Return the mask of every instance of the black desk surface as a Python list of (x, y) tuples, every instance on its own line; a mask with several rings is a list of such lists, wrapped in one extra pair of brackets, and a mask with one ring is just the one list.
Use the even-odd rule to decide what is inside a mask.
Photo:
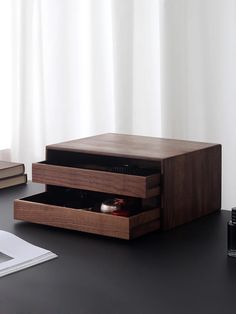
[(111, 314), (122, 313), (147, 314), (151, 313), (170, 314), (192, 314), (196, 313), (217, 314), (235, 313), (236, 281), (236, 259), (227, 258), (226, 251), (226, 224), (231, 212), (224, 211), (213, 214), (168, 232), (150, 234), (130, 242), (108, 238), (28, 223), (14, 221), (12, 205), (14, 199), (40, 192), (44, 190), (43, 185), (30, 184), (26, 186), (21, 186), (0, 191), (0, 229), (9, 231), (36, 245), (41, 246), (58, 254), (59, 258), (10, 275), (0, 278), (0, 314), (36, 313), (65, 314), (75, 313), (82, 314)]

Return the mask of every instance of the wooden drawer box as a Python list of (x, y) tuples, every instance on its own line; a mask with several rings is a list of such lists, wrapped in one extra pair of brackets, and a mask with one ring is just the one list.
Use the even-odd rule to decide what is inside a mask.
[(110, 214), (105, 214), (96, 212), (92, 212), (82, 209), (68, 207), (49, 204), (46, 200), (47, 198), (47, 192), (15, 201), (15, 219), (25, 220), (25, 221), (59, 227), (81, 231), (97, 234), (125, 239), (131, 239), (140, 236), (148, 231), (148, 232), (159, 229), (160, 225), (160, 209), (158, 208), (144, 211), (129, 217), (114, 216)]
[[(97, 136), (46, 146), (46, 161), (33, 164), (32, 171), (33, 182), (45, 183), (46, 187), (45, 193), (20, 200), (16, 200), (14, 204), (14, 215), (15, 219), (61, 227), (125, 239), (130, 239), (155, 230), (162, 229), (167, 230), (217, 210), (221, 209), (221, 145), (205, 143), (117, 134), (104, 134)], [(89, 211), (83, 207), (71, 205), (65, 206), (57, 201), (59, 193), (55, 197), (50, 194), (55, 189), (62, 189), (62, 194), (72, 190), (78, 191), (85, 190), (92, 195), (92, 200), (96, 193), (107, 193), (104, 198), (125, 197), (140, 201), (138, 210), (129, 217), (114, 216), (96, 211)]]
[(52, 185), (68, 187), (110, 193), (143, 198), (149, 198), (160, 194), (160, 174), (156, 173), (144, 176), (132, 175), (87, 169), (76, 168), (50, 164), (46, 162), (32, 164), (32, 178), (34, 182), (42, 183)]

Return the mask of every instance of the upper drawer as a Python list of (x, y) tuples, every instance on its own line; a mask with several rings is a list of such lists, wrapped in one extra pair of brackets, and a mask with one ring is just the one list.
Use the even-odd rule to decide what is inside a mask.
[(93, 169), (88, 169), (50, 164), (44, 161), (45, 162), (35, 163), (32, 166), (32, 178), (33, 182), (44, 183), (44, 184), (61, 186), (80, 189), (110, 193), (135, 197), (146, 198), (152, 197), (160, 194), (160, 174), (156, 173), (147, 175), (134, 175), (95, 170)]

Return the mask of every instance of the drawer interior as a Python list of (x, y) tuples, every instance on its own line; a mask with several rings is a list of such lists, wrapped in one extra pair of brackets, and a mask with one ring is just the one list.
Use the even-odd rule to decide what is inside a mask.
[(159, 173), (161, 166), (159, 162), (147, 161), (136, 159), (132, 159), (119, 157), (109, 156), (104, 156), (88, 154), (74, 152), (51, 150), (47, 150), (46, 160), (41, 163), (47, 164), (78, 168), (96, 170), (110, 172), (127, 174), (141, 176), (148, 176), (154, 174)]
[(129, 216), (137, 215), (135, 214), (152, 209), (160, 206), (160, 201), (159, 197), (154, 197), (147, 199), (137, 198), (133, 197), (129, 197), (113, 194), (103, 193), (84, 190), (66, 188), (54, 186), (47, 186), (47, 191), (42, 193), (26, 197), (21, 200), (32, 202), (63, 207), (70, 208), (78, 209), (82, 209), (93, 212), (101, 213), (100, 209), (103, 201), (114, 198), (121, 198), (125, 200), (127, 204), (128, 208), (124, 208), (129, 211)]

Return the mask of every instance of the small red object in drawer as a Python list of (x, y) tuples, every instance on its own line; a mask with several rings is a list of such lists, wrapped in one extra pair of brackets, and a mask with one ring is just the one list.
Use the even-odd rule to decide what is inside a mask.
[(130, 212), (127, 210), (118, 210), (114, 211), (110, 214), (114, 215), (128, 217), (130, 216)]

